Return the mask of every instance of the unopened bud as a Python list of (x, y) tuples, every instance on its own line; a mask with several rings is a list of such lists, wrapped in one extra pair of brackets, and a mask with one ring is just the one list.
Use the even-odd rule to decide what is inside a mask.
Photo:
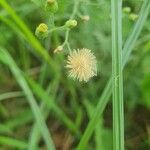
[(85, 21), (89, 21), (90, 17), (87, 15), (80, 17)]
[(130, 13), (131, 12), (131, 8), (129, 7), (124, 7), (123, 10), (124, 13)]
[(133, 21), (137, 20), (138, 16), (139, 15), (133, 13), (129, 15), (129, 19)]
[(45, 8), (46, 8), (46, 10), (52, 13), (56, 13), (58, 9), (58, 5), (57, 0), (47, 0)]
[(66, 21), (65, 25), (67, 26), (65, 27), (72, 28), (73, 28), (77, 26), (77, 21), (75, 20), (71, 20), (71, 19), (67, 21)]
[(63, 47), (62, 46), (58, 46), (54, 51), (54, 53), (55, 53), (59, 52), (63, 50)]
[(45, 23), (41, 23), (36, 29), (35, 34), (38, 38), (43, 39), (47, 37), (48, 35), (48, 27)]

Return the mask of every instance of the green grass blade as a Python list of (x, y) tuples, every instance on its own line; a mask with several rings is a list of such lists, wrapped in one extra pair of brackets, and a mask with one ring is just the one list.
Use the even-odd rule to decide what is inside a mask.
[[(40, 141), (41, 135), (39, 131), (38, 124), (36, 123), (34, 123), (33, 128), (32, 128), (29, 140), (28, 146), (28, 150), (37, 150), (39, 139)], [(47, 119), (45, 118), (47, 118), (50, 111), (47, 107), (48, 106), (44, 103), (42, 103), (40, 109), (42, 113), (45, 120)]]
[[(96, 124), (100, 116), (103, 112), (103, 111), (107, 104), (111, 95), (112, 90), (111, 87), (112, 86), (111, 79), (113, 78), (110, 78), (100, 98), (93, 114), (93, 116), (92, 118), (88, 124), (86, 129), (81, 139), (77, 148), (77, 150), (83, 150), (92, 134), (94, 130)], [(140, 34), (145, 22), (150, 10), (150, 2), (149, 0), (145, 0), (143, 4), (142, 8), (140, 12), (139, 18), (134, 26), (132, 31), (127, 40), (124, 46), (123, 53), (123, 61), (122, 70), (123, 68), (127, 62), (131, 53), (131, 51), (132, 51), (136, 41)]]
[(28, 150), (37, 150), (38, 148), (37, 149), (38, 145), (38, 141), (40, 140), (40, 135), (37, 124), (34, 124), (33, 128), (31, 132), (31, 135), (29, 141)]
[(0, 136), (0, 144), (11, 146), (11, 148), (14, 147), (12, 148), (22, 149), (26, 149), (28, 144), (22, 141), (17, 140), (17, 139), (12, 138), (3, 136)]
[(6, 24), (11, 28), (12, 28), (13, 31), (16, 32), (17, 35), (21, 38), (25, 39), (25, 36), (24, 35), (16, 25), (11, 19), (7, 19), (6, 17), (0, 15), (0, 20)]
[(23, 90), (26, 96), (32, 110), (36, 121), (37, 121), (39, 129), (40, 130), (44, 140), (45, 140), (46, 146), (47, 144), (47, 149), (50, 150), (55, 150), (55, 146), (54, 145), (48, 129), (44, 121), (44, 119), (41, 113), (34, 97), (31, 90), (30, 89), (19, 68), (18, 68), (16, 64), (12, 58), (7, 51), (2, 48), (0, 50), (0, 61), (1, 61), (9, 67), (9, 68), (12, 72), (17, 81)]
[[(29, 140), (28, 146), (28, 150), (37, 150), (38, 146), (38, 144), (41, 138), (41, 133), (40, 135), (39, 129), (37, 124), (34, 124), (33, 129), (32, 127), (31, 134)], [(43, 112), (43, 114), (46, 120), (47, 116), (48, 117), (49, 112), (48, 109), (46, 113), (46, 109), (44, 114)]]
[(124, 150), (124, 119), (123, 92), (123, 82), (122, 63), (122, 0), (111, 0), (111, 5), (112, 23), (112, 84), (113, 102), (113, 149), (116, 150)]
[[(34, 123), (32, 130), (31, 130), (29, 142), (28, 146), (28, 150), (37, 150), (37, 146), (39, 141), (41, 137), (41, 135), (38, 129), (38, 124), (36, 123)], [(59, 78), (58, 78), (54, 80), (52, 80), (54, 81), (50, 83), (46, 91), (48, 93), (50, 93), (50, 89), (53, 89), (53, 92), (51, 92), (51, 95), (54, 99), (56, 96), (56, 92), (58, 88), (58, 86)], [(40, 107), (40, 109), (43, 115), (45, 120), (46, 120), (51, 110), (51, 109), (48, 108), (46, 103), (42, 101)]]
[[(95, 137), (94, 135), (95, 139), (96, 148), (94, 149), (98, 150), (103, 149), (101, 150), (105, 150), (103, 143), (103, 135), (102, 137), (103, 129), (103, 120), (102, 119), (104, 118), (101, 117), (98, 122), (95, 128), (95, 133), (94, 131)], [(87, 100), (84, 101), (84, 106), (86, 107), (87, 113), (89, 118), (92, 118), (92, 114), (94, 111), (94, 106)]]

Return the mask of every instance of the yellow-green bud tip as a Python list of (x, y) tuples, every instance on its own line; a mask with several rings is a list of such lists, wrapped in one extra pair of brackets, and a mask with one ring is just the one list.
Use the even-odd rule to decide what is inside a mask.
[(82, 16), (81, 19), (85, 21), (89, 21), (90, 20), (90, 16), (86, 15), (84, 16)]
[(39, 24), (39, 25), (36, 29), (35, 34), (38, 38), (43, 39), (47, 37), (48, 35), (48, 26), (44, 23), (43, 23)]
[(131, 8), (129, 7), (124, 7), (123, 10), (124, 13), (130, 13), (131, 12)]
[(132, 13), (129, 15), (129, 19), (133, 21), (137, 20), (138, 16), (137, 14)]
[(77, 26), (77, 21), (75, 20), (71, 20), (71, 19), (67, 21), (66, 21), (65, 25), (67, 26), (65, 27), (72, 28), (73, 28)]
[(47, 0), (46, 3), (45, 7), (47, 11), (51, 12), (52, 13), (56, 13), (58, 9), (58, 5), (57, 0)]
[(59, 46), (54, 50), (54, 54), (55, 53), (59, 52), (63, 50), (63, 46)]

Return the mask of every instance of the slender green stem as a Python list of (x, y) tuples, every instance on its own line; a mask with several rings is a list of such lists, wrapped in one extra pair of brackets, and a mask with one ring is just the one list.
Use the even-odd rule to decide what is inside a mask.
[(62, 46), (63, 46), (68, 42), (70, 29), (67, 29), (66, 32), (65, 36), (65, 40)]
[(78, 10), (79, 4), (80, 4), (80, 0), (74, 0), (74, 6), (73, 11), (71, 15), (70, 19), (73, 19), (75, 16)]
[[(102, 114), (106, 106), (109, 101), (109, 99), (111, 95), (112, 89), (111, 90), (112, 84), (112, 78), (111, 76), (103, 91), (97, 105), (93, 114), (92, 118), (88, 124), (78, 146), (77, 145), (77, 150), (83, 150), (87, 144), (95, 128), (97, 121), (98, 123), (99, 118)], [(145, 22), (150, 10), (150, 2), (149, 0), (145, 0), (143, 4), (142, 8), (140, 12), (139, 18), (134, 26), (134, 27), (126, 42), (124, 46), (123, 53), (123, 60), (122, 69), (123, 69), (128, 60), (137, 39), (140, 34)]]
[(48, 31), (48, 33), (51, 33), (58, 30), (62, 30), (66, 29), (66, 26), (64, 24), (63, 26), (57, 27), (55, 27)]
[[(45, 78), (47, 71), (48, 63), (44, 60), (43, 59), (42, 65), (40, 70), (39, 81), (42, 86), (44, 83)], [(55, 25), (54, 14), (52, 13), (50, 13), (49, 19), (46, 20), (46, 22), (50, 22), (47, 24), (49, 24), (49, 28), (52, 29), (47, 32), (50, 33), (54, 31), (52, 30), (56, 31), (55, 30), (59, 28), (60, 27), (55, 27)], [(49, 53), (51, 42), (51, 35), (48, 35), (48, 36), (45, 42), (45, 49), (46, 47), (45, 51)]]
[(50, 14), (49, 23), (50, 21), (50, 28), (54, 28), (55, 26), (54, 14), (52, 14), (54, 13)]
[[(74, 19), (78, 11), (79, 6), (80, 2), (80, 0), (74, 0), (74, 5), (72, 15), (71, 13), (70, 19)], [(65, 40), (63, 44), (62, 43), (63, 48), (66, 44), (67, 46), (67, 47), (69, 51), (70, 52), (71, 52), (71, 48), (69, 42), (68, 43), (69, 37), (70, 29), (67, 29), (65, 35)]]
[(123, 99), (123, 82), (122, 63), (122, 0), (111, 0), (112, 21), (112, 84), (113, 102), (113, 149), (116, 150), (124, 150), (124, 118)]
[(70, 29), (67, 29), (65, 35), (65, 40), (63, 44), (62, 43), (62, 47), (64, 47), (66, 45), (70, 53), (71, 51), (70, 45), (68, 41), (69, 39), (69, 35)]

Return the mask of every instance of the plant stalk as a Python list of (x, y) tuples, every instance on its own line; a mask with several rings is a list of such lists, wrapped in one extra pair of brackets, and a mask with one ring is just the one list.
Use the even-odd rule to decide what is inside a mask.
[(123, 80), (122, 61), (122, 0), (111, 0), (111, 4), (112, 20), (112, 84), (113, 102), (113, 149), (116, 150), (124, 150), (124, 118), (123, 93)]

